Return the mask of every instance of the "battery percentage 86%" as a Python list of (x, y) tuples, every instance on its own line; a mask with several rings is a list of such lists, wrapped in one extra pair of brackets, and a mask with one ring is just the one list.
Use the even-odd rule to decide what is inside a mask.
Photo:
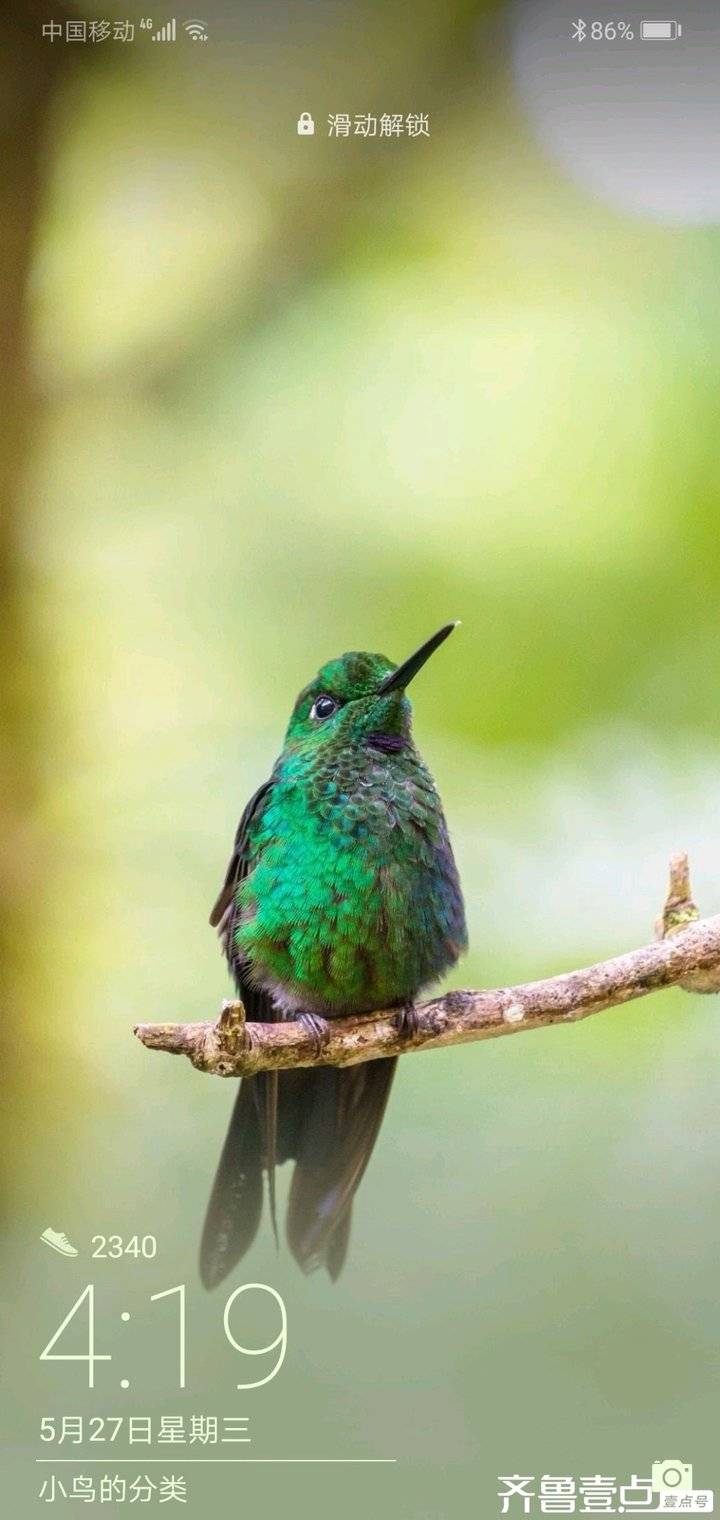
[(586, 22), (583, 18), (578, 18), (572, 25), (571, 35), (573, 40), (581, 43), (584, 39), (611, 41), (617, 40), (632, 41), (635, 35), (630, 23), (621, 20), (597, 21)]

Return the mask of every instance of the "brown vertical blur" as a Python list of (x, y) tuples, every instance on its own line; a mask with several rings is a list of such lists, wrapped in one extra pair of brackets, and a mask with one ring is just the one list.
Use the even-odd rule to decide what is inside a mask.
[[(2, 1090), (0, 1144), (4, 1157), (17, 1151), (15, 1102), (27, 1062), (38, 1057), (20, 1043), (20, 1012), (32, 997), (31, 970), (42, 921), (43, 869), (33, 827), (33, 815), (39, 799), (43, 714), (45, 707), (42, 651), (30, 611), (32, 600), (31, 572), (23, 552), (22, 487), (25, 458), (37, 405), (29, 370), (26, 289), (43, 178), (49, 110), (66, 60), (64, 44), (43, 42), (41, 27), (47, 15), (31, 3), (2, 18), (0, 31), (0, 428), (0, 942)], [(64, 14), (57, 4), (52, 10), (56, 20)]]

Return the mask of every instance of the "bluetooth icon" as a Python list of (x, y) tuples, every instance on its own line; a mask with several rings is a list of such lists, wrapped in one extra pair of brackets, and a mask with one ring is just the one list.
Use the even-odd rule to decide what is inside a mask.
[(572, 24), (572, 39), (582, 43), (586, 35), (587, 31), (587, 26), (583, 19), (580, 18)]

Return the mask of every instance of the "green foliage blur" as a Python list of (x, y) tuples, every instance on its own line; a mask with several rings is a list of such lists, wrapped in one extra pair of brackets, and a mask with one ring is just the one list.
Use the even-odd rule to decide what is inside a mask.
[[(212, 39), (205, 47), (98, 49), (67, 61), (48, 99), (27, 299), (34, 410), (21, 472), (17, 593), (33, 635), (39, 696), (30, 757), (37, 779), (29, 822), (37, 858), (31, 927), (15, 943), (23, 996), (14, 1089), (8, 1270), (27, 1283), (21, 1361), (28, 1367), (28, 1315), (46, 1340), (89, 1270), (37, 1259), (36, 1234), (49, 1223), (87, 1241), (96, 1230), (154, 1230), (164, 1249), (151, 1288), (186, 1279), (198, 1296), (194, 1251), (232, 1093), (132, 1041), (134, 1020), (212, 1017), (229, 984), (207, 919), (242, 805), (273, 764), (296, 691), (329, 656), (362, 647), (399, 659), (448, 618), (464, 624), (413, 687), (416, 735), (442, 790), (466, 891), (471, 948), (454, 985), (508, 983), (614, 953), (650, 938), (672, 851), (688, 848), (701, 908), (715, 911), (720, 793), (713, 673), (718, 667), (718, 232), (623, 215), (568, 178), (536, 141), (513, 81), (504, 8), (408, 6), (289, 7), (283, 16), (205, 6)], [(715, 1006), (675, 992), (574, 1028), (436, 1054), (403, 1064), (379, 1147), (358, 1198), (349, 1268), (337, 1288), (299, 1278), (266, 1238), (248, 1271), (284, 1292), (295, 1341), (287, 1372), (257, 1408), (258, 1450), (399, 1455), (404, 1467), (391, 1477), (329, 1478), (319, 1512), (417, 1517), (496, 1514), (496, 1472), (639, 1472), (677, 1448), (709, 1485), (717, 1408), (720, 1133)], [(428, 110), (429, 140), (328, 140), (329, 110)], [(211, 1304), (197, 1301), (195, 1382), (235, 1384), (212, 1358)], [(30, 1421), (49, 1373), (20, 1373)], [(163, 1406), (163, 1382), (148, 1353), (145, 1402)], [(311, 106), (319, 127), (313, 140), (296, 137), (294, 119)], [(222, 1469), (201, 1492), (227, 1498)]]

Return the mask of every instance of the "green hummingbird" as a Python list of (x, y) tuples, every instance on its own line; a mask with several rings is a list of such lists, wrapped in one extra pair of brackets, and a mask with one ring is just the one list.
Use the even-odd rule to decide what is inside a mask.
[[(467, 944), (463, 898), (442, 807), (433, 779), (413, 742), (407, 686), (456, 625), (445, 625), (400, 666), (377, 654), (350, 652), (328, 662), (297, 697), (280, 755), (270, 778), (255, 793), (242, 814), (224, 884), (211, 914), (249, 1020), (298, 1019), (322, 1043), (332, 1018), (396, 1007), (400, 1021), (411, 1020), (415, 996), (455, 963)], [(323, 1265), (335, 1280), (346, 1258), (354, 1196), (380, 1130), (397, 1059), (383, 1059), (344, 1069), (324, 1067), (258, 1075), (241, 1082), (205, 1218), (200, 1257), (201, 1281), (210, 1289), (223, 1279), (250, 1247), (260, 1223), (266, 1172), (270, 1212), (276, 1236), (275, 1167), (294, 1159), (286, 1221), (287, 1244), (304, 1272)]]

